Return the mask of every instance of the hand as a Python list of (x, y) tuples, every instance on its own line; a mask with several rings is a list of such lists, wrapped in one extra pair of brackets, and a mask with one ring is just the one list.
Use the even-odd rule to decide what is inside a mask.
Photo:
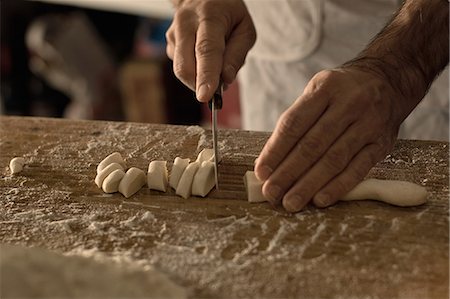
[(219, 83), (221, 77), (226, 85), (233, 82), (238, 71), (244, 63), (246, 56), (256, 39), (256, 33), (253, 23), (245, 5), (242, 0), (182, 0), (178, 3), (176, 12), (172, 23), (166, 34), (167, 44), (166, 52), (169, 58), (173, 60), (173, 70), (178, 79), (187, 86), (196, 91), (197, 99), (202, 102), (206, 102), (211, 98)]
[(274, 204), (282, 203), (286, 211), (295, 212), (301, 210), (311, 199), (317, 207), (325, 207), (331, 205), (348, 192), (365, 177), (369, 170), (391, 150), (396, 139), (400, 124), (410, 111), (406, 108), (401, 96), (386, 80), (376, 74), (356, 68), (345, 67), (340, 69), (320, 72), (309, 82), (303, 93), (280, 118), (274, 131), (264, 147), (255, 165), (256, 176), (265, 182), (263, 186), (263, 194)]

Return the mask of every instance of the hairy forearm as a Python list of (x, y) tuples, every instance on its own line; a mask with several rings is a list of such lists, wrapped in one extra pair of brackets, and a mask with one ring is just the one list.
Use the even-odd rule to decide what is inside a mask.
[(448, 63), (449, 57), (449, 15), (448, 0), (406, 0), (400, 10), (396, 13), (391, 21), (374, 39), (362, 53), (355, 59), (345, 64), (371, 70), (382, 76), (390, 82), (393, 88), (408, 101), (404, 104), (412, 106), (408, 110), (412, 110), (423, 97), (436, 76), (443, 70)]

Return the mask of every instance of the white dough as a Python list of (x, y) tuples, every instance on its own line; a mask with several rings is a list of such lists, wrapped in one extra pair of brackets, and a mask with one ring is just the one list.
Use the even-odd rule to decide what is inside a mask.
[(176, 189), (176, 194), (186, 199), (191, 195), (192, 189), (192, 185), (194, 177), (200, 166), (200, 162), (192, 162), (187, 166), (180, 179), (178, 185)]
[(214, 162), (208, 161), (204, 161), (196, 173), (193, 180), (192, 185), (192, 195), (200, 196), (205, 197), (212, 189), (215, 185), (214, 168)]
[(125, 174), (125, 172), (121, 169), (116, 169), (107, 176), (103, 181), (102, 186), (102, 190), (106, 193), (111, 193), (118, 192), (119, 185)]
[(156, 190), (166, 192), (168, 183), (168, 178), (167, 161), (151, 161), (148, 168), (147, 179), (148, 188), (154, 190)]
[(100, 188), (102, 188), (102, 185), (104, 180), (109, 174), (118, 169), (124, 170), (122, 166), (120, 164), (116, 163), (111, 163), (99, 172), (96, 176), (95, 180), (95, 184)]
[(144, 172), (140, 169), (135, 167), (131, 167), (126, 173), (120, 182), (118, 189), (119, 192), (127, 198), (128, 198), (137, 192), (145, 185), (146, 181), (146, 176)]
[(214, 162), (214, 151), (213, 149), (205, 148), (198, 154), (196, 161), (201, 163), (205, 161), (210, 161)]
[(117, 163), (121, 165), (124, 170), (126, 167), (126, 165), (124, 160), (120, 153), (116, 152), (113, 153), (109, 155), (100, 162), (97, 168), (97, 173), (99, 173), (110, 164), (113, 163)]
[(22, 171), (25, 163), (25, 161), (23, 157), (15, 157), (10, 161), (9, 166), (11, 173), (12, 174), (16, 174)]
[(370, 199), (380, 201), (394, 205), (404, 207), (421, 205), (427, 202), (427, 190), (421, 186), (410, 182), (394, 180), (367, 179), (359, 184), (352, 190), (342, 198), (340, 200), (346, 201)]
[(188, 165), (190, 161), (190, 158), (184, 159), (177, 157), (176, 157), (173, 164), (171, 174), (170, 172), (169, 184), (173, 189), (177, 189), (180, 180), (183, 173)]
[(244, 176), (244, 184), (246, 189), (248, 202), (255, 203), (267, 201), (267, 199), (263, 196), (262, 192), (262, 188), (263, 182), (257, 179), (256, 174), (252, 171), (247, 171)]

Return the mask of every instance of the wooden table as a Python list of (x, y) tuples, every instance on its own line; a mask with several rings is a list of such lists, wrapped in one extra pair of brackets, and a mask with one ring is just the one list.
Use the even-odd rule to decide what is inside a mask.
[[(162, 193), (145, 188), (126, 201), (120, 194), (106, 195), (93, 183), (97, 164), (108, 154), (118, 150), (125, 157), (128, 165), (146, 169), (150, 160), (161, 159), (172, 161), (177, 156), (195, 158), (200, 149), (210, 146), (211, 133), (199, 127), (192, 127), (96, 121), (77, 121), (37, 118), (0, 117), (0, 241), (4, 243), (43, 247), (61, 253), (79, 253), (94, 252), (113, 257), (126, 257), (143, 265), (152, 265), (168, 274), (174, 281), (189, 289), (190, 297), (223, 298), (247, 297), (328, 298), (448, 298), (449, 265), (448, 180), (448, 143), (419, 141), (398, 141), (392, 154), (371, 170), (369, 177), (409, 180), (424, 185), (430, 193), (429, 202), (421, 207), (401, 208), (371, 201), (339, 203), (329, 209), (318, 209), (312, 206), (294, 215), (272, 208), (267, 204), (249, 204), (246, 200), (242, 178), (245, 171), (253, 168), (253, 162), (267, 139), (268, 133), (227, 130), (220, 131), (220, 145), (223, 158), (220, 170), (222, 186), (221, 191), (213, 191), (207, 199), (193, 198), (185, 200), (174, 195), (173, 191)], [(23, 156), (28, 164), (19, 175), (11, 176), (7, 166), (13, 156)]]

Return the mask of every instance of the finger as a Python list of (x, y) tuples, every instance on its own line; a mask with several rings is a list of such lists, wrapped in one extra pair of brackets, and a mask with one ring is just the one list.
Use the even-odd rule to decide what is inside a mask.
[(185, 85), (195, 91), (196, 64), (195, 57), (195, 43), (197, 26), (196, 22), (188, 21), (192, 19), (188, 14), (192, 12), (187, 11), (177, 16), (181, 20), (177, 23), (183, 25), (175, 27), (174, 33), (176, 42), (174, 49), (173, 70), (177, 78)]
[(166, 53), (168, 57), (172, 60), (174, 59), (175, 38), (174, 36), (173, 23), (166, 32), (165, 37), (166, 35)]
[(320, 189), (324, 186), (331, 180), (340, 174), (346, 168), (353, 158), (370, 140), (374, 140), (365, 125), (359, 124), (354, 124), (348, 128), (345, 132), (307, 172), (304, 176), (295, 183), (286, 194), (283, 199), (283, 204), (289, 211), (298, 211), (304, 207)]
[(248, 52), (254, 44), (256, 38), (256, 34), (250, 19), (249, 21), (240, 23), (232, 33), (226, 43), (226, 50), (225, 48), (223, 67), (222, 77), (225, 83), (231, 84), (235, 79), (237, 73), (244, 63)]
[[(298, 179), (317, 161), (327, 152), (322, 160), (326, 162), (319, 162), (312, 168), (313, 174), (316, 169), (330, 173), (336, 174), (335, 169), (340, 167), (339, 172), (343, 169), (355, 153), (364, 145), (365, 139), (356, 137), (360, 131), (349, 125), (354, 119), (347, 117), (344, 109), (339, 109), (336, 113), (331, 107), (304, 137), (295, 146), (270, 176), (263, 186), (263, 193), (265, 197), (274, 202), (280, 201), (283, 196)], [(317, 184), (322, 177), (318, 177), (319, 181), (312, 181), (312, 184)], [(327, 167), (319, 167), (324, 163)], [(312, 176), (308, 170), (308, 178)], [(319, 172), (319, 176), (326, 174)], [(328, 151), (331, 145), (332, 149)], [(306, 187), (310, 189), (311, 185)], [(338, 141), (333, 145), (336, 140)]]
[(345, 170), (338, 176), (323, 187), (313, 198), (313, 203), (318, 207), (327, 207), (335, 203), (343, 196), (352, 190), (356, 185), (362, 181), (370, 170), (383, 156), (379, 154), (383, 152), (378, 144), (369, 144), (362, 149), (354, 158)]
[(255, 173), (258, 179), (263, 181), (267, 180), (272, 173), (280, 163), (309, 129), (310, 129), (327, 108), (329, 100), (326, 94), (322, 96), (312, 93), (302, 95), (288, 110), (283, 113), (278, 122), (275, 129), (262, 150), (255, 168)]
[(196, 69), (197, 76), (196, 81), (196, 91), (197, 99), (202, 102), (207, 102), (212, 96), (219, 83), (220, 75), (222, 71), (223, 61), (223, 57), (225, 46), (225, 40), (226, 32), (223, 25), (219, 22), (210, 19), (206, 19), (199, 24), (195, 48), (195, 55), (197, 64)]

